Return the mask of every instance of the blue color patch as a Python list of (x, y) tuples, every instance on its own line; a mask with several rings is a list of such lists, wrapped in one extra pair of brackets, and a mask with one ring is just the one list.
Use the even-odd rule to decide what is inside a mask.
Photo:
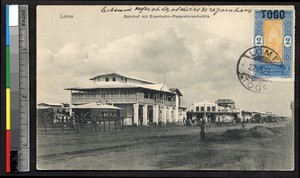
[(9, 5), (6, 5), (6, 45), (9, 46), (10, 44), (10, 35), (9, 30), (10, 32), (9, 25)]

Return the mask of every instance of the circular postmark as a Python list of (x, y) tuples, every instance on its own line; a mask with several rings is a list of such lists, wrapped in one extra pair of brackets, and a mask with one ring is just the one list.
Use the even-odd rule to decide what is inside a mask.
[(237, 64), (237, 75), (240, 82), (244, 87), (250, 91), (257, 93), (261, 93), (268, 90), (268, 85), (271, 81), (272, 80), (268, 80), (272, 77), (272, 72), (269, 70), (272, 70), (272, 65), (276, 65), (282, 61), (279, 55), (272, 49), (266, 46), (255, 46), (246, 50), (240, 57)]

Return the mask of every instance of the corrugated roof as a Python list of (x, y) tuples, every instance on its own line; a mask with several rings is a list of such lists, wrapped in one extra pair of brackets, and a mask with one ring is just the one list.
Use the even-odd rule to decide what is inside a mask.
[(231, 99), (219, 99), (218, 98), (217, 103), (221, 103), (224, 104), (222, 103), (227, 104), (235, 104), (235, 102)]
[(37, 109), (50, 109), (52, 107), (48, 106), (37, 106)]
[(204, 104), (211, 105), (216, 105), (216, 103), (206, 101), (205, 99), (203, 102), (195, 103), (193, 104), (197, 106), (198, 105), (206, 105)]
[(253, 111), (242, 110), (242, 112), (249, 113), (253, 113)]
[(39, 103), (38, 106), (42, 105), (53, 106), (62, 106), (62, 103), (50, 103), (46, 102), (48, 103)]
[(118, 110), (123, 109), (115, 106), (99, 103), (87, 103), (89, 104), (78, 105), (69, 107), (69, 108), (76, 109), (95, 109), (110, 110)]
[(116, 83), (115, 85), (101, 85), (97, 86), (97, 85), (92, 86), (80, 87), (75, 87), (65, 88), (65, 90), (83, 90), (96, 89), (100, 88), (98, 89), (105, 88), (135, 88), (137, 87), (133, 85), (129, 85), (125, 83), (124, 84), (120, 83)]
[(163, 91), (172, 93), (168, 87), (164, 84), (150, 84), (148, 85), (138, 85), (139, 87), (149, 89), (160, 91)]
[(168, 87), (166, 85), (162, 84), (130, 84), (118, 82), (115, 83), (110, 85), (103, 85), (87, 87), (77, 87), (65, 88), (65, 90), (90, 90), (94, 89), (109, 88), (141, 88), (148, 89), (152, 90), (161, 91), (172, 93)]
[(174, 93), (176, 93), (180, 96), (183, 96), (181, 92), (180, 92), (178, 88), (170, 88), (170, 91)]
[(90, 78), (90, 80), (95, 80), (95, 79), (100, 77), (102, 76), (106, 76), (110, 75), (119, 76), (135, 80), (140, 81), (151, 84), (155, 84), (155, 83), (151, 81), (138, 78), (126, 75), (115, 73), (109, 73), (107, 74), (101, 74), (94, 77)]

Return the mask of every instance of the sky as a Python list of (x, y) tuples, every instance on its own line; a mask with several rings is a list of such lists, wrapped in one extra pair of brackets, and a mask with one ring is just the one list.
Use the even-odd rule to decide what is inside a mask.
[[(206, 101), (213, 102), (220, 98), (227, 98), (236, 101), (236, 107), (251, 111), (270, 111), (277, 114), (291, 116), (290, 103), (294, 96), (294, 82), (273, 82), (268, 85), (268, 90), (262, 93), (254, 93), (243, 87), (239, 81), (236, 72), (237, 62), (242, 53), (253, 46), (252, 21), (252, 13), (245, 12), (237, 13), (219, 13), (213, 16), (213, 13), (185, 12), (169, 13), (179, 15), (207, 14), (210, 18), (124, 18), (124, 15), (165, 15), (165, 12), (145, 12), (141, 13), (135, 12), (101, 12), (102, 6), (93, 7), (89, 6), (82, 7), (76, 6), (38, 6), (37, 11), (37, 102), (49, 102), (53, 103), (70, 102), (70, 91), (65, 91), (64, 88), (93, 85), (89, 78), (100, 74), (116, 72), (159, 83), (163, 83), (165, 64), (166, 60), (166, 85), (171, 88), (177, 88), (182, 92), (185, 106), (190, 107), (192, 103)], [(72, 15), (74, 18), (60, 18), (65, 15)], [(117, 7), (121, 9), (129, 7)]]

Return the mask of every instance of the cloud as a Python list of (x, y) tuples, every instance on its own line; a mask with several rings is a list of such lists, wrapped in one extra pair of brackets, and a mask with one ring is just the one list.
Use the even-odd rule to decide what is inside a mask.
[[(88, 79), (93, 76), (104, 73), (117, 72), (156, 82), (163, 82), (164, 72), (166, 70), (167, 86), (179, 88), (183, 93), (186, 107), (195, 102), (200, 102), (206, 99), (212, 102), (219, 98), (230, 98), (236, 100), (237, 103), (241, 103), (245, 106), (250, 103), (255, 103), (259, 97), (263, 104), (272, 98), (273, 94), (265, 95), (262, 97), (255, 96), (251, 93), (242, 87), (238, 80), (235, 72), (238, 58), (246, 48), (242, 43), (218, 36), (199, 29), (191, 25), (188, 31), (184, 28), (171, 28), (164, 30), (149, 31), (148, 33), (132, 34), (110, 42), (101, 48), (95, 43), (67, 43), (56, 53), (51, 52), (50, 49), (39, 49), (37, 54), (38, 60), (38, 65), (37, 69), (38, 73), (38, 102), (66, 102), (70, 101), (70, 95), (69, 91), (64, 91), (64, 88), (82, 86), (93, 84)], [(261, 107), (261, 103), (252, 109)], [(244, 100), (248, 98), (249, 102)]]
[[(64, 85), (76, 83), (80, 86), (80, 82), (71, 82), (83, 78), (88, 78), (99, 73), (114, 72), (124, 73), (158, 82), (163, 79), (164, 69), (167, 73), (167, 82), (169, 86), (181, 88), (183, 90), (196, 84), (205, 82), (208, 86), (218, 80), (227, 75), (233, 64), (230, 61), (234, 62), (227, 53), (233, 50), (234, 46), (228, 44), (228, 39), (212, 38), (207, 38), (205, 41), (201, 35), (202, 42), (192, 39), (192, 36), (185, 38), (180, 32), (173, 29), (161, 30), (151, 32), (141, 35), (134, 34), (108, 43), (104, 48), (100, 48), (95, 44), (66, 44), (57, 54), (53, 54), (48, 50), (41, 50), (39, 56), (41, 71), (41, 75), (47, 71), (50, 76), (45, 75), (44, 78), (51, 78), (54, 70), (57, 76), (68, 76), (68, 81)], [(49, 67), (47, 69), (43, 68), (45, 66)]]

